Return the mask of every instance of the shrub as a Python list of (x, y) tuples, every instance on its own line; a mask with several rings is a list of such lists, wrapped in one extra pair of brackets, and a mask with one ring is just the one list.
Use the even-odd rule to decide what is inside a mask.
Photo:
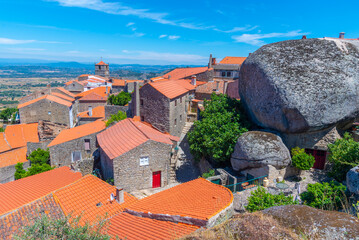
[(215, 176), (215, 170), (213, 169), (208, 172), (202, 174), (202, 178), (208, 178), (214, 176)]
[(127, 118), (127, 114), (124, 112), (120, 111), (116, 114), (113, 114), (106, 123), (106, 127), (107, 127), (113, 123), (116, 122), (118, 122)]
[(257, 189), (251, 193), (251, 195), (248, 199), (248, 205), (245, 207), (247, 211), (252, 212), (253, 212), (266, 209), (275, 206), (287, 205), (291, 205), (298, 204), (298, 202), (293, 200), (293, 196), (286, 196), (282, 193), (281, 193), (277, 195), (268, 193), (263, 187), (258, 187), (258, 189)]
[(31, 162), (31, 164), (45, 164), (49, 162), (50, 156), (49, 149), (45, 150), (38, 148), (38, 149), (34, 151), (29, 155), (28, 160), (32, 161)]
[(128, 104), (131, 100), (131, 94), (123, 91), (116, 95), (110, 95), (108, 99), (108, 103), (112, 105), (117, 105), (124, 106)]
[(308, 184), (307, 191), (302, 193), (300, 196), (304, 203), (305, 204), (312, 207), (325, 210), (337, 210), (342, 209), (343, 204), (346, 200), (346, 196), (345, 191), (346, 191), (346, 187), (340, 183), (333, 181), (329, 182), (311, 184)]
[(355, 142), (349, 133), (345, 133), (342, 139), (336, 140), (333, 144), (329, 144), (328, 147), (330, 153), (329, 156), (329, 160), (332, 164), (331, 168), (330, 175), (340, 182), (345, 180), (347, 172), (352, 168), (359, 165), (359, 142)]
[(312, 155), (305, 153), (305, 150), (298, 147), (291, 149), (292, 157), (292, 162), (293, 166), (301, 170), (308, 170), (312, 168), (315, 162), (315, 158)]

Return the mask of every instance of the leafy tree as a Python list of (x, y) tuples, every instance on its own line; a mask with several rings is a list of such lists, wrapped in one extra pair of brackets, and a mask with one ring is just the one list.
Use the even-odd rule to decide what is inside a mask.
[(359, 165), (359, 142), (354, 141), (352, 137), (351, 137), (349, 133), (345, 133), (342, 139), (336, 140), (333, 144), (329, 144), (328, 147), (330, 153), (329, 156), (329, 160), (332, 164), (331, 168), (330, 175), (340, 182), (346, 179), (346, 175), (349, 170), (355, 166)]
[(23, 168), (23, 163), (20, 163), (20, 162), (16, 164), (15, 167), (16, 170), (14, 175), (15, 179), (15, 180), (23, 178), (25, 176), (26, 172)]
[(246, 132), (251, 125), (244, 113), (243, 107), (239, 101), (230, 98), (222, 94), (218, 95), (214, 93), (211, 96), (211, 101), (204, 100), (204, 110), (201, 114), (202, 120), (194, 122), (194, 129), (188, 133), (188, 139), (190, 146), (190, 151), (198, 162), (203, 157), (212, 159), (217, 162), (224, 162), (229, 161), (231, 155), (234, 149), (235, 144), (238, 138), (242, 133)]
[(306, 153), (304, 149), (301, 149), (298, 147), (291, 149), (292, 157), (292, 162), (293, 166), (301, 170), (308, 170), (312, 168), (315, 162), (315, 158), (311, 155)]
[(101, 220), (96, 224), (91, 224), (87, 223), (84, 225), (80, 223), (80, 217), (73, 219), (69, 216), (64, 217), (59, 219), (55, 219), (48, 217), (45, 213), (40, 217), (35, 219), (31, 225), (25, 226), (21, 229), (20, 233), (14, 238), (23, 240), (42, 239), (57, 239), (70, 240), (74, 239), (85, 240), (108, 240), (112, 238), (108, 235), (107, 236), (108, 220)]
[(15, 113), (18, 111), (17, 108), (7, 108), (3, 110), (0, 113), (0, 119), (1, 119), (5, 122), (7, 122), (14, 117), (12, 116), (17, 114)]
[(263, 187), (259, 187), (259, 188), (252, 192), (249, 198), (248, 199), (248, 205), (246, 206), (245, 207), (247, 211), (252, 212), (258, 211), (275, 206), (287, 205), (291, 205), (298, 204), (298, 202), (293, 200), (293, 196), (285, 196), (283, 192), (277, 195), (268, 193)]
[(38, 149), (34, 151), (29, 155), (28, 160), (32, 161), (31, 162), (31, 164), (44, 164), (49, 162), (50, 156), (49, 149), (45, 150), (38, 148)]
[(344, 204), (346, 200), (346, 196), (345, 191), (346, 191), (346, 187), (340, 183), (333, 181), (329, 182), (311, 184), (308, 184), (307, 191), (300, 195), (305, 204), (312, 207), (325, 210), (340, 210)]
[(124, 106), (128, 104), (131, 100), (131, 94), (123, 91), (116, 95), (110, 95), (108, 99), (108, 103), (112, 105), (117, 105)]
[(109, 119), (106, 123), (106, 127), (110, 126), (113, 123), (118, 122), (127, 118), (127, 114), (124, 112), (120, 111), (116, 114), (111, 115)]

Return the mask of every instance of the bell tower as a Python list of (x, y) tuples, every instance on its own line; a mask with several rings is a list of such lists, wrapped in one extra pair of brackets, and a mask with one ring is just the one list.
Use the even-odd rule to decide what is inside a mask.
[(110, 77), (109, 70), (109, 64), (106, 64), (106, 63), (102, 61), (102, 57), (101, 60), (99, 63), (95, 64), (95, 75), (97, 75), (108, 78)]

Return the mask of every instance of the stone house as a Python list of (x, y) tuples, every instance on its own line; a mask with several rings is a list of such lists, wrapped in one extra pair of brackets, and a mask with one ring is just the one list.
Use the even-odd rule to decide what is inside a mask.
[(97, 149), (96, 144), (96, 136), (99, 132), (103, 131), (106, 127), (104, 122), (100, 120), (69, 129), (63, 130), (48, 146), (50, 153), (50, 161), (52, 166), (63, 166), (76, 165), (85, 160), (89, 160), (84, 173), (91, 173), (93, 169), (93, 152)]
[(132, 93), (135, 89), (135, 83), (138, 83), (140, 87), (144, 85), (144, 81), (142, 80), (136, 80), (118, 79), (110, 79), (110, 81), (112, 84), (112, 93), (114, 94), (119, 93), (123, 91), (130, 93)]
[(19, 100), (19, 104), (25, 103), (32, 100), (36, 99), (45, 95), (47, 95), (55, 93), (63, 95), (70, 98), (75, 98), (75, 95), (63, 88), (64, 87), (51, 88), (50, 85), (49, 86), (45, 88), (38, 91), (33, 92), (33, 93), (28, 95), (24, 97)]
[[(177, 81), (169, 80), (165, 81), (160, 81), (147, 83), (139, 89), (139, 95), (137, 98), (137, 90), (133, 97), (133, 109), (135, 113), (134, 115), (139, 114), (141, 120), (149, 123), (161, 131), (169, 133), (175, 136), (180, 136), (181, 133), (186, 121), (187, 115), (189, 96), (189, 90), (177, 83)], [(135, 109), (139, 109), (139, 112)]]
[(95, 75), (97, 75), (108, 78), (110, 76), (109, 69), (109, 64), (104, 63), (106, 62), (100, 61), (99, 63), (95, 64)]
[(110, 92), (111, 88), (109, 87), (98, 87), (81, 93), (75, 96), (78, 101), (78, 111), (81, 112), (88, 111), (90, 107), (94, 108), (100, 106), (105, 106), (107, 103), (108, 96)]
[(97, 139), (100, 152), (100, 158), (102, 173), (105, 179), (114, 179), (114, 184), (119, 187), (123, 187), (126, 191), (130, 191), (160, 187), (166, 186), (169, 182), (170, 176), (170, 164), (175, 145), (179, 138), (171, 135), (162, 133), (145, 123), (129, 118), (121, 121), (97, 135)]
[(99, 120), (104, 120), (105, 118), (105, 106), (99, 106), (94, 108), (91, 107), (90, 106), (88, 111), (80, 112), (77, 117), (78, 118), (77, 123), (78, 126), (81, 125), (93, 122)]
[(64, 87), (65, 89), (73, 94), (78, 94), (84, 92), (85, 88), (85, 86), (83, 86), (87, 83), (75, 80), (71, 80), (73, 81), (66, 82)]
[(239, 74), (241, 66), (245, 60), (247, 58), (245, 57), (230, 57), (228, 56), (223, 59), (218, 63), (217, 64), (216, 58), (213, 58), (211, 53), (210, 57), (208, 67), (212, 69), (213, 69), (214, 73), (213, 74), (213, 78), (219, 80), (238, 80), (239, 78)]
[(64, 124), (70, 127), (74, 126), (76, 121), (77, 109), (75, 102), (75, 99), (66, 96), (58, 93), (52, 93), (18, 105), (20, 120), (21, 123), (33, 123), (42, 120), (60, 124)]

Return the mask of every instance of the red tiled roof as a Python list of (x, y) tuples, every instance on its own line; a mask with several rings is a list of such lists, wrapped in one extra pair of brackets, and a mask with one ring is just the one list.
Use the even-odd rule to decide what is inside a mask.
[(109, 92), (110, 92), (110, 87), (107, 87), (108, 93), (106, 93), (106, 87), (99, 87), (92, 89), (78, 94), (77, 93), (76, 98), (81, 98), (92, 93), (96, 93), (98, 95), (102, 97), (107, 97)]
[(101, 61), (95, 65), (109, 65), (105, 63), (106, 62)]
[(167, 81), (160, 81), (147, 83), (154, 88), (159, 92), (168, 98), (172, 99), (184, 94), (188, 92), (190, 90), (188, 90), (179, 84), (175, 83), (178, 81), (169, 80), (165, 80)]
[(175, 82), (188, 90), (193, 90), (197, 88), (197, 87), (201, 85), (206, 84), (206, 82), (198, 81), (196, 81), (196, 85), (192, 85), (191, 82), (191, 80), (183, 79), (181, 80), (175, 80)]
[(6, 138), (5, 133), (1, 132), (0, 135), (0, 152), (3, 152), (11, 149), (11, 147), (9, 143), (7, 142)]
[(108, 234), (112, 236), (114, 240), (117, 235), (120, 239), (135, 240), (158, 240), (177, 239), (181, 237), (189, 234), (199, 229), (199, 227), (191, 225), (179, 223), (177, 224), (172, 222), (156, 220), (148, 218), (137, 217), (126, 213), (121, 213), (114, 217), (110, 221), (110, 225), (108, 230)]
[(97, 120), (97, 121), (90, 123), (78, 126), (73, 128), (62, 130), (60, 133), (48, 146), (49, 147), (56, 145), (76, 139), (95, 133), (99, 132), (106, 128), (105, 124), (102, 120)]
[(195, 67), (191, 68), (177, 68), (162, 76), (164, 78), (169, 78), (170, 75), (171, 79), (181, 79), (204, 72), (208, 70), (208, 67)]
[(202, 178), (200, 178), (179, 185), (139, 200), (128, 208), (129, 210), (142, 213), (177, 215), (183, 217), (188, 217), (203, 220), (207, 220), (226, 208), (233, 202), (233, 193), (227, 188), (210, 182)]
[(102, 101), (106, 102), (107, 100), (107, 96), (101, 96), (98, 94), (94, 92), (92, 92), (79, 99), (79, 101), (99, 101), (104, 102)]
[(86, 86), (87, 82), (86, 80), (80, 81), (76, 80), (72, 80), (70, 81), (65, 83), (65, 85), (69, 85), (73, 83), (77, 83), (84, 86), (85, 84)]
[(220, 61), (220, 64), (238, 64), (240, 65), (245, 61), (246, 57), (230, 57), (228, 56), (226, 57)]
[(111, 193), (116, 194), (116, 187), (111, 185), (92, 175), (87, 175), (71, 184), (53, 192), (54, 197), (59, 201), (63, 210), (66, 215), (71, 214), (73, 218), (81, 215), (81, 222), (92, 222), (99, 219), (99, 217), (103, 218), (107, 215), (107, 219), (121, 212), (124, 208), (137, 201), (137, 198), (125, 192), (124, 193), (124, 203), (120, 204), (115, 200), (111, 202), (110, 197)]
[(26, 155), (27, 151), (27, 147), (21, 147), (23, 148), (19, 148), (11, 150), (6, 152), (0, 153), (0, 168), (17, 164), (17, 163), (21, 162), (23, 163), (27, 161)]
[(122, 87), (120, 86), (124, 87), (125, 85), (125, 80), (119, 79), (112, 79), (112, 86), (117, 86)]
[(70, 107), (71, 107), (72, 104), (73, 103), (68, 101), (53, 95), (45, 95), (41, 97), (40, 97), (24, 103), (18, 105), (18, 108), (22, 108), (26, 106), (30, 105), (41, 100), (46, 99), (50, 101), (53, 101), (59, 104), (64, 105)]
[(32, 123), (30, 124), (24, 124), (8, 125), (5, 130), (5, 137), (8, 144), (13, 148), (23, 147), (26, 146), (27, 142), (39, 142), (38, 129), (38, 123)]
[(57, 87), (57, 89), (64, 93), (72, 98), (75, 98), (75, 95), (62, 87)]
[[(196, 93), (204, 93), (211, 94), (212, 92), (216, 92), (224, 94), (224, 81), (215, 81), (211, 82), (207, 82), (207, 83), (200, 86), (196, 88)], [(218, 84), (218, 88), (217, 90), (217, 86)]]
[(21, 179), (11, 182), (0, 185), (0, 215), (10, 211), (18, 208), (25, 204), (29, 203), (46, 195), (50, 193), (55, 190), (67, 185), (81, 178), (81, 173), (76, 173), (71, 171), (69, 167), (62, 167), (56, 169), (45, 172)]
[(78, 115), (78, 117), (83, 118), (105, 118), (105, 107), (103, 106), (99, 106), (92, 109), (92, 116), (89, 116), (89, 111), (80, 112)]
[(167, 144), (172, 144), (171, 138), (179, 139), (178, 138), (162, 133), (152, 128), (141, 122), (135, 121), (129, 118), (121, 121), (97, 135), (98, 144), (105, 152), (109, 158), (113, 159), (138, 146), (144, 143), (149, 140), (160, 142)]
[(61, 98), (67, 101), (71, 102), (75, 101), (75, 99), (67, 96), (66, 95), (55, 92), (52, 92), (51, 95)]

